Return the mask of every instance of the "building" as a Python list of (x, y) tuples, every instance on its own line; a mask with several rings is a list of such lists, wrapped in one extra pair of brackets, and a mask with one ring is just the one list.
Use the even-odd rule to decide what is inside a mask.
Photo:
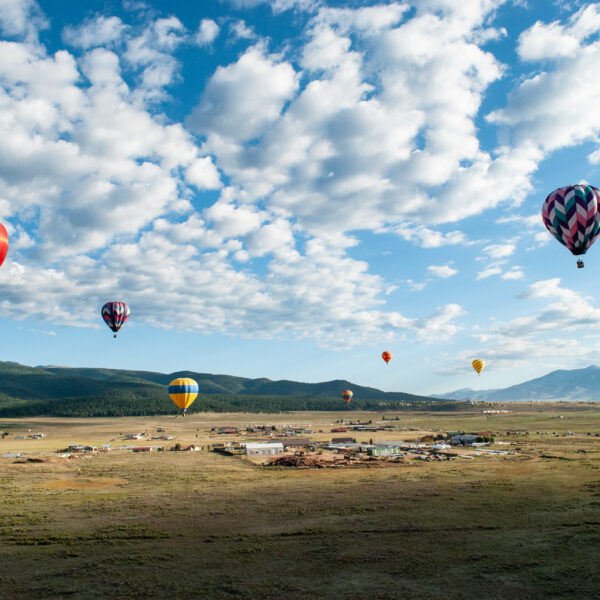
[(312, 445), (311, 439), (305, 438), (294, 438), (292, 439), (282, 439), (280, 440), (284, 447), (285, 448), (295, 449), (302, 448), (307, 448)]
[(284, 450), (282, 442), (271, 443), (249, 442), (240, 445), (244, 447), (247, 455), (271, 455), (282, 454)]
[(355, 442), (354, 438), (350, 437), (339, 437), (337, 438), (332, 438), (331, 443), (334, 444), (350, 444), (355, 443)]
[(146, 434), (144, 433), (127, 433), (129, 434), (125, 434), (125, 439), (139, 440), (144, 438)]
[(217, 428), (217, 433), (220, 434), (238, 434), (238, 429), (234, 427), (219, 427), (221, 428)]
[(141, 447), (133, 447), (132, 450), (134, 452), (150, 452), (152, 451), (152, 447), (150, 446), (145, 446)]
[(378, 446), (373, 447), (367, 447), (367, 455), (377, 457), (398, 456), (404, 454), (398, 447)]
[(347, 428), (343, 427), (336, 427), (338, 428), (333, 428), (330, 430), (332, 434), (333, 433), (347, 432), (348, 430)]
[(451, 445), (470, 445), (477, 441), (479, 436), (475, 434), (460, 434), (454, 435), (451, 439)]

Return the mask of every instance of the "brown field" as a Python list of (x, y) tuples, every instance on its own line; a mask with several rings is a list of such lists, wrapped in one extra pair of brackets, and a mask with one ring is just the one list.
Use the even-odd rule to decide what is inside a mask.
[[(494, 455), (432, 463), (409, 459), (386, 468), (318, 469), (313, 470), (267, 469), (256, 461), (203, 451), (186, 453), (113, 451), (77, 459), (58, 458), (56, 451), (71, 444), (145, 445), (149, 442), (110, 441), (124, 433), (165, 428), (173, 442), (154, 440), (149, 444), (195, 443), (204, 446), (224, 438), (210, 433), (211, 426), (259, 423), (311, 424), (314, 439), (331, 439), (330, 428), (338, 418), (382, 419), (378, 413), (300, 413), (280, 415), (200, 414), (183, 418), (61, 419), (0, 420), (0, 430), (14, 434), (0, 441), (0, 597), (8, 599), (118, 598), (297, 599), (483, 599), (600, 598), (600, 436), (600, 405), (514, 405), (510, 414), (487, 417), (477, 408), (461, 413), (397, 413), (396, 431), (352, 435), (358, 439), (412, 439), (429, 431), (501, 431), (495, 439), (512, 442), (509, 456)], [(39, 440), (13, 439), (29, 430), (46, 432), (49, 436)], [(26, 458), (53, 459), (38, 463), (3, 457), (6, 452), (22, 452)], [(530, 431), (528, 436), (505, 435), (507, 431)]]

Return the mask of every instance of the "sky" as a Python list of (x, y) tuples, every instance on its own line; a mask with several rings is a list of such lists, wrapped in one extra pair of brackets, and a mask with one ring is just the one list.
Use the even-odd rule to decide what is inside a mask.
[[(0, 0), (0, 220), (9, 232), (10, 250), (0, 270), (0, 359), (28, 364), (203, 372), (315, 382), (341, 378), (386, 390), (424, 394), (508, 386), (558, 369), (594, 365), (600, 346), (600, 249), (592, 247), (581, 270), (573, 256), (544, 230), (540, 215), (543, 199), (556, 188), (580, 182), (600, 185), (600, 3), (563, 0), (426, 0), (394, 2), (303, 0), (125, 1)], [(132, 315), (115, 340), (99, 315), (103, 303), (116, 300), (129, 303)], [(470, 366), (474, 357), (487, 360), (479, 378)], [(384, 349), (394, 353), (389, 366), (380, 357)]]

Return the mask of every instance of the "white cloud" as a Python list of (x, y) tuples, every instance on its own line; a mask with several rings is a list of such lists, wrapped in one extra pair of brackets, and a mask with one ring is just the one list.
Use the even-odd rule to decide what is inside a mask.
[[(548, 369), (553, 365), (563, 368), (577, 365), (580, 358), (600, 352), (600, 309), (593, 305), (593, 299), (568, 288), (561, 287), (559, 278), (535, 282), (528, 286), (519, 298), (534, 304), (529, 315), (521, 316), (505, 322), (497, 322), (486, 331), (479, 332), (474, 336), (482, 344), (476, 351), (469, 349), (459, 355), (457, 365), (470, 356), (479, 355), (483, 356), (488, 360), (493, 360), (495, 368), (506, 369), (522, 365), (524, 361), (542, 360)], [(539, 303), (546, 303), (540, 311)], [(557, 338), (556, 332), (562, 332)]]
[(313, 11), (321, 4), (321, 0), (228, 0), (235, 8), (243, 10), (247, 9), (251, 9), (262, 4), (270, 4), (271, 8), (274, 13), (282, 12), (293, 9), (301, 11)]
[(507, 243), (505, 244), (496, 244), (490, 245), (484, 248), (483, 251), (486, 254), (492, 259), (496, 260), (508, 257), (512, 255), (516, 249), (516, 245), (513, 243)]
[(38, 31), (47, 27), (48, 22), (35, 0), (0, 0), (0, 31), (7, 37), (22, 36), (28, 38), (32, 42), (36, 42)]
[(253, 27), (247, 25), (245, 21), (241, 20), (236, 20), (230, 24), (229, 29), (233, 37), (238, 40), (249, 40), (256, 39), (257, 36), (253, 28)]
[(507, 280), (519, 280), (525, 277), (524, 273), (521, 267), (513, 266), (510, 270), (506, 271), (501, 277)]
[[(84, 51), (78, 60), (64, 50), (49, 56), (37, 42), (0, 42), (0, 213), (13, 223), (15, 250), (0, 273), (3, 287), (0, 316), (60, 320), (65, 313), (83, 327), (99, 322), (95, 297), (127, 296), (136, 319), (159, 326), (235, 335), (307, 337), (335, 348), (342, 330), (355, 343), (404, 337), (432, 343), (458, 333), (463, 309), (455, 303), (408, 316), (386, 308), (385, 299), (394, 287), (349, 253), (359, 242), (353, 231), (392, 232), (425, 248), (472, 244), (457, 226), (446, 232), (442, 226), (505, 203), (519, 204), (531, 189), (531, 176), (555, 140), (575, 140), (594, 117), (577, 115), (552, 127), (553, 142), (541, 142), (534, 127), (546, 126), (522, 99), (540, 103), (544, 119), (556, 116), (558, 109), (543, 97), (549, 80), (569, 81), (568, 68), (582, 74), (599, 57), (590, 33), (573, 55), (563, 53), (550, 72), (528, 77), (489, 122), (515, 128), (517, 143), (486, 151), (479, 145), (477, 121), (489, 86), (504, 75), (504, 66), (480, 45), (503, 34), (491, 25), (499, 0), (424, 0), (413, 7), (396, 2), (353, 9), (321, 6), (294, 44), (278, 43), (277, 54), (269, 53), (265, 41), (245, 50), (231, 64), (217, 67), (185, 123), (202, 139), (201, 147), (182, 125), (170, 122), (161, 103), (182, 72), (177, 57), (183, 44), (210, 44), (220, 32), (216, 22), (205, 18), (197, 32), (189, 32), (177, 17), (151, 18), (133, 29), (114, 17), (101, 17), (65, 31), (66, 38)], [(478, 275), (478, 280), (494, 275), (516, 280), (525, 277), (522, 268), (500, 262), (515, 252), (516, 243), (489, 244), (482, 252), (493, 262)], [(34, 32), (23, 18), (36, 5), (24, 2), (9, 20), (7, 11), (0, 19), (21, 36)], [(275, 0), (272, 11), (317, 9), (317, 2)], [(575, 94), (574, 109), (588, 108), (596, 83)], [(429, 266), (429, 274), (448, 278), (459, 271), (449, 263)], [(238, 37), (256, 36), (244, 20), (236, 23)], [(240, 0), (239, 8), (252, 8), (259, 1)], [(426, 284), (404, 280), (415, 291)], [(489, 335), (507, 335), (500, 328)]]
[(215, 21), (211, 19), (203, 19), (200, 23), (197, 31), (195, 35), (195, 40), (198, 45), (202, 46), (206, 45), (210, 45), (215, 40), (219, 33), (219, 27)]
[(456, 230), (445, 233), (420, 225), (412, 223), (403, 223), (391, 229), (397, 234), (405, 240), (412, 241), (425, 248), (434, 248), (451, 245), (468, 244), (466, 236), (462, 231)]
[(292, 97), (298, 86), (296, 74), (291, 66), (283, 62), (279, 63), (264, 54), (258, 46), (247, 50), (238, 61), (226, 67), (219, 67), (206, 86), (199, 105), (194, 109), (186, 122), (193, 131), (203, 135), (211, 133), (239, 140), (247, 140), (259, 135), (278, 118), (284, 103)]
[(549, 24), (538, 22), (521, 34), (519, 49), (522, 60), (553, 60), (553, 66), (545, 71), (537, 71), (525, 79), (510, 95), (506, 108), (495, 110), (487, 116), (488, 122), (511, 127), (517, 145), (529, 143), (547, 152), (581, 143), (587, 140), (595, 140), (600, 132), (600, 119), (595, 100), (600, 94), (600, 45), (596, 35), (600, 29), (600, 4), (592, 4), (583, 8), (570, 18), (567, 24), (556, 22)]
[(475, 280), (485, 279), (498, 274), (502, 273), (502, 268), (497, 264), (491, 264), (484, 268), (484, 270), (478, 273)]
[(105, 17), (100, 15), (83, 23), (79, 27), (67, 26), (62, 33), (62, 39), (68, 44), (76, 48), (87, 49), (100, 46), (106, 46), (121, 39), (124, 31), (126, 27), (118, 17)]
[(193, 161), (188, 167), (185, 174), (185, 180), (194, 185), (200, 190), (217, 189), (222, 186), (219, 173), (210, 157), (200, 157)]
[(577, 37), (565, 31), (563, 27), (557, 22), (546, 24), (538, 21), (529, 29), (523, 32), (519, 38), (519, 44), (517, 50), (522, 60), (538, 60), (548, 58), (568, 57), (576, 54), (579, 49), (579, 42)]
[(427, 267), (427, 271), (433, 275), (437, 277), (444, 278), (449, 278), (458, 273), (458, 270), (450, 266), (451, 263), (444, 265), (431, 265)]

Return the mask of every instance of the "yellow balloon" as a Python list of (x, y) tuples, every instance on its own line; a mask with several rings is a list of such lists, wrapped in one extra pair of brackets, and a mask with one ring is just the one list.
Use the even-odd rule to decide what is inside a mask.
[(170, 382), (168, 389), (168, 392), (173, 402), (185, 413), (190, 405), (192, 404), (198, 395), (199, 387), (196, 381), (190, 378), (178, 378)]
[(474, 369), (479, 375), (485, 366), (485, 361), (482, 359), (477, 359), (473, 360), (472, 365)]

